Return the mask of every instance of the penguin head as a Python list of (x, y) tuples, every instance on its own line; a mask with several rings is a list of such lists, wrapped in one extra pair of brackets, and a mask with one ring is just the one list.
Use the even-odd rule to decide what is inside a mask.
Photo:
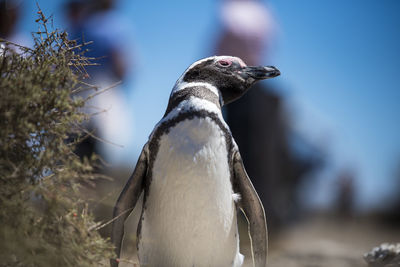
[(218, 89), (222, 97), (223, 103), (227, 104), (239, 98), (256, 82), (260, 80), (272, 78), (280, 75), (280, 71), (276, 68), (272, 66), (247, 66), (239, 57), (225, 56), (215, 56), (200, 60), (194, 63), (185, 71), (180, 80), (187, 83), (194, 82), (201, 82), (210, 84)]

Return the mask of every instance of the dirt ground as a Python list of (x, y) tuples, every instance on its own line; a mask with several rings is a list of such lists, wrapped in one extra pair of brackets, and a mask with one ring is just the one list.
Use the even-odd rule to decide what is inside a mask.
[[(270, 241), (269, 248), (268, 266), (275, 267), (368, 267), (363, 258), (364, 253), (370, 251), (373, 247), (385, 242), (400, 242), (400, 228), (387, 227), (380, 224), (370, 222), (368, 219), (342, 219), (338, 220), (331, 216), (314, 216), (282, 231), (277, 237)], [(124, 250), (122, 255), (123, 261), (119, 266), (126, 267), (139, 266), (134, 245), (135, 244), (134, 229), (128, 229), (128, 238), (125, 242)], [(245, 261), (243, 266), (252, 266), (251, 263), (249, 240), (246, 235), (246, 228), (243, 221), (240, 221), (241, 253), (245, 255)], [(128, 224), (136, 220), (134, 217), (129, 219)]]
[[(373, 247), (386, 242), (400, 242), (400, 225), (385, 225), (377, 222), (370, 217), (354, 218), (345, 218), (327, 214), (320, 214), (307, 217), (283, 229), (279, 234), (272, 233), (270, 228), (270, 233), (268, 263), (269, 267), (368, 267), (363, 258), (364, 253), (369, 252)], [(139, 217), (141, 204), (139, 202), (125, 225), (125, 236), (120, 266), (125, 267), (139, 266), (136, 251), (136, 228)], [(102, 202), (97, 201), (99, 206), (98, 213), (98, 220), (105, 221), (111, 220), (112, 208), (122, 186), (115, 187), (115, 181), (112, 187), (107, 183), (102, 187), (97, 187), (95, 195), (100, 196), (105, 196)], [(251, 266), (250, 246), (245, 220), (239, 218), (240, 250), (245, 256), (244, 266)], [(105, 236), (109, 236), (110, 230), (110, 224), (101, 232)]]
[(277, 241), (271, 244), (269, 260), (269, 266), (276, 267), (315, 267), (319, 266), (324, 267), (357, 267), (368, 266), (363, 258), (364, 253), (370, 251), (373, 247), (385, 242), (400, 242), (400, 235), (399, 226), (397, 229), (372, 222), (368, 218), (358, 219), (334, 219), (329, 216), (316, 216), (299, 224), (287, 229)]

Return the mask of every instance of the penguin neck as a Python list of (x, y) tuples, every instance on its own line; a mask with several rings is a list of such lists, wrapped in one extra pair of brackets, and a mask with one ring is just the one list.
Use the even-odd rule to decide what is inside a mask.
[(171, 93), (169, 101), (164, 117), (165, 117), (169, 114), (174, 110), (182, 111), (191, 109), (198, 110), (202, 109), (206, 110), (211, 109), (215, 111), (221, 112), (221, 108), (223, 104), (222, 98), (220, 92), (216, 87), (209, 83), (201, 82), (192, 82), (188, 83), (184, 82), (179, 82), (181, 83), (177, 83)]

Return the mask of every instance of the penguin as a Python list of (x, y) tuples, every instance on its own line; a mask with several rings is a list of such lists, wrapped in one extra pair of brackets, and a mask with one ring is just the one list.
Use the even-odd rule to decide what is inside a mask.
[(280, 75), (279, 69), (271, 66), (247, 66), (239, 57), (225, 56), (213, 56), (195, 62), (184, 72), (173, 87), (165, 113), (161, 120), (157, 123), (142, 150), (133, 173), (123, 189), (114, 207), (111, 241), (115, 247), (116, 258), (110, 260), (112, 267), (118, 266), (124, 230), (124, 222), (135, 206), (139, 197), (143, 192), (143, 200), (141, 216), (137, 230), (137, 246), (140, 266), (192, 267), (211, 266), (241, 266), (244, 258), (239, 249), (239, 238), (237, 226), (237, 213), (240, 209), (247, 218), (251, 243), (253, 267), (267, 266), (267, 229), (264, 208), (247, 174), (237, 146), (228, 126), (223, 118), (221, 107), (241, 97), (255, 82)]

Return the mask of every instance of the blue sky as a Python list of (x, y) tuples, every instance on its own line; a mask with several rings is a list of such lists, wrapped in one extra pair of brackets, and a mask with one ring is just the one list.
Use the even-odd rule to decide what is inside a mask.
[[(294, 128), (309, 140), (325, 149), (330, 162), (318, 183), (311, 189), (316, 192), (312, 201), (324, 206), (329, 200), (334, 177), (340, 169), (351, 167), (357, 175), (358, 199), (361, 208), (375, 207), (383, 204), (393, 191), (393, 179), (396, 167), (400, 165), (400, 88), (397, 78), (400, 72), (400, 1), (392, 0), (375, 1), (371, 0), (330, 0), (284, 1), (272, 0), (267, 2), (272, 11), (279, 26), (278, 33), (265, 64), (278, 66), (283, 75), (273, 82), (287, 101), (287, 109), (292, 118)], [(220, 1), (211, 0), (195, 1), (124, 1), (119, 2), (118, 11), (126, 21), (135, 44), (131, 47), (136, 57), (136, 72), (125, 83), (128, 111), (133, 117), (132, 127), (133, 131), (132, 142), (121, 151), (126, 162), (131, 162), (132, 168), (137, 154), (155, 124), (161, 117), (165, 109), (170, 91), (177, 78), (195, 60), (213, 54), (213, 45), (220, 29), (217, 16)], [(38, 1), (45, 13), (54, 14), (55, 26), (65, 28), (61, 1)], [(25, 3), (24, 19), (19, 28), (27, 32), (34, 30), (35, 9), (34, 0)]]

